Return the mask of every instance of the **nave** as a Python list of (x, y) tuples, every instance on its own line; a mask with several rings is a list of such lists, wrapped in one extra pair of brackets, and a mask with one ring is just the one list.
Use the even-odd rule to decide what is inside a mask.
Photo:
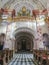
[(13, 60), (7, 65), (34, 65), (33, 58), (33, 54), (22, 53), (20, 54), (15, 54)]

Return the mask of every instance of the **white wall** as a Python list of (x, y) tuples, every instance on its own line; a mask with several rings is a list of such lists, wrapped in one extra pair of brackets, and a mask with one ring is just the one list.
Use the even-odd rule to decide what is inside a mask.
[[(36, 30), (36, 23), (34, 26), (33, 22), (29, 22), (25, 21), (27, 22), (20, 22), (14, 23), (8, 26), (7, 35), (7, 40), (5, 42), (5, 46), (3, 47), (7, 48), (6, 47), (10, 49), (12, 49), (13, 46), (12, 46), (14, 42), (13, 43), (11, 42), (13, 41), (9, 40), (15, 38), (13, 36), (15, 32), (14, 31), (18, 28), (22, 27), (26, 27), (30, 28), (34, 31), (33, 35), (35, 36), (34, 43), (35, 44), (34, 48), (40, 49), (38, 48), (44, 48), (43, 44), (42, 35), (44, 33), (48, 33), (49, 32), (46, 24), (42, 25), (38, 25)], [(5, 33), (6, 35), (6, 27), (2, 26), (4, 27), (0, 27), (0, 33)], [(41, 21), (41, 23), (42, 23), (42, 22)], [(38, 31), (38, 32), (37, 33), (37, 31)], [(12, 37), (13, 37), (14, 38), (12, 38)]]
[(4, 48), (5, 50), (5, 48), (9, 48), (9, 50), (14, 50), (14, 46), (15, 42), (14, 39), (7, 36), (5, 41)]

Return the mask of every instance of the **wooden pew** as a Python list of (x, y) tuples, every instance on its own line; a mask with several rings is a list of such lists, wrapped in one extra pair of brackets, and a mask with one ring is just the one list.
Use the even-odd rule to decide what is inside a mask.
[(4, 64), (8, 64), (11, 60), (13, 57), (13, 50), (9, 50), (7, 47), (4, 51)]
[(4, 53), (3, 50), (0, 50), (0, 65), (4, 65), (3, 64)]
[[(33, 51), (34, 57), (36, 60), (38, 64), (39, 65), (43, 65), (47, 64), (45, 65), (49, 65), (49, 54), (47, 54), (49, 51), (49, 50), (35, 50)], [(44, 64), (44, 63), (45, 63), (45, 64)]]
[(4, 51), (4, 59), (5, 61), (3, 62), (8, 63), (9, 59), (9, 49), (7, 47)]

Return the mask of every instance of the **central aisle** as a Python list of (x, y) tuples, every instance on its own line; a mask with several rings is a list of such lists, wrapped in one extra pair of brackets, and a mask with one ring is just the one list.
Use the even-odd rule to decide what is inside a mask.
[(7, 65), (35, 65), (33, 62), (33, 54), (25, 54), (21, 53), (23, 54), (15, 54), (13, 60)]

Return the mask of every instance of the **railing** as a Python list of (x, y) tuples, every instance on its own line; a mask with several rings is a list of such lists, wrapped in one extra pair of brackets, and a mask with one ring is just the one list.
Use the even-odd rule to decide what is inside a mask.
[(31, 17), (23, 16), (19, 16), (21, 17), (17, 17), (11, 18), (13, 17), (1, 18), (0, 16), (0, 22), (4, 20), (8, 21), (9, 22), (14, 22), (12, 21), (16, 22), (19, 21), (17, 22), (22, 21), (26, 21), (30, 20), (31, 21), (35, 20), (34, 17), (29, 16)]
[[(0, 22), (4, 21), (4, 19), (7, 23), (7, 21), (10, 22), (15, 22), (19, 21), (17, 22), (22, 21), (29, 21), (27, 20), (31, 21), (34, 21), (35, 19), (35, 17), (33, 16), (16, 16), (12, 18), (12, 17), (8, 15), (6, 15), (2, 16), (4, 15), (0, 16)], [(49, 17), (45, 17), (44, 20), (45, 22), (49, 22)], [(37, 17), (36, 20), (38, 21), (40, 18)]]

